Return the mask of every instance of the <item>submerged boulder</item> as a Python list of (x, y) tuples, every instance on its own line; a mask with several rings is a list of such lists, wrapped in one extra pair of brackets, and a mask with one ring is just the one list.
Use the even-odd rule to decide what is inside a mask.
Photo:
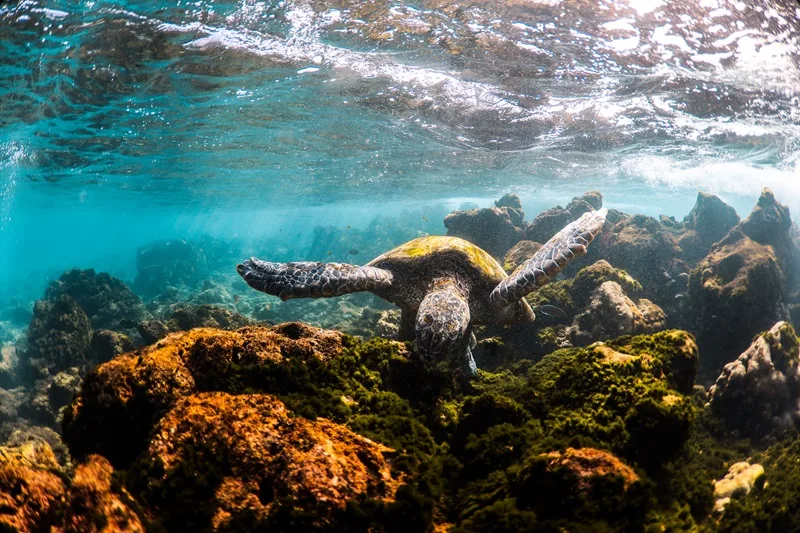
[(767, 332), (759, 336), (736, 360), (726, 364), (710, 391), (710, 403), (712, 412), (741, 436), (758, 440), (768, 437), (774, 439), (796, 428), (800, 420), (800, 343), (792, 326), (785, 322), (778, 322)]
[(0, 447), (0, 529), (21, 532), (51, 531), (68, 533), (99, 532), (145, 532), (142, 520), (131, 507), (133, 499), (113, 478), (113, 470), (106, 460), (98, 456), (89, 457), (87, 462), (78, 466), (69, 484), (64, 484), (65, 474), (48, 444), (40, 440), (32, 440), (15, 447)]
[(585, 212), (602, 208), (602, 195), (595, 191), (590, 191), (579, 197), (573, 198), (566, 208), (558, 206), (539, 213), (527, 227), (525, 233), (525, 238), (535, 242), (544, 243), (569, 223), (577, 219)]
[(515, 195), (508, 194), (496, 202), (495, 207), (452, 212), (445, 217), (444, 224), (447, 229), (447, 235), (462, 238), (475, 244), (495, 257), (500, 258), (513, 246), (523, 238), (525, 229), (524, 214), (519, 198)]
[(92, 327), (96, 329), (108, 329), (116, 331), (122, 331), (134, 329), (138, 323), (151, 316), (140, 300), (125, 283), (119, 279), (104, 272), (96, 273), (94, 269), (72, 269), (63, 273), (59, 279), (51, 283), (45, 293), (45, 300), (54, 300), (63, 295), (71, 296), (90, 318)]
[(735, 227), (720, 241), (715, 244), (709, 253), (693, 271), (689, 280), (689, 296), (696, 322), (696, 331), (708, 371), (716, 371), (735, 354), (743, 351), (758, 332), (766, 330), (777, 321), (790, 319), (784, 301), (787, 290), (787, 277), (794, 276), (795, 258), (799, 250), (793, 239), (788, 209), (776, 201), (772, 193), (766, 188), (750, 216)]
[[(232, 527), (265, 527), (281, 520), (275, 517), (284, 506), (314, 529), (336, 526), (336, 514), (343, 512), (348, 501), (362, 497), (391, 501), (399, 483), (392, 476), (385, 456), (391, 449), (357, 435), (343, 426), (321, 419), (314, 421), (290, 416), (282, 402), (269, 395), (232, 395), (218, 392), (192, 395), (179, 401), (156, 425), (145, 455), (144, 467), (147, 477), (147, 502), (163, 510), (162, 521), (169, 527), (203, 527), (210, 523), (212, 530), (226, 530)], [(202, 473), (203, 480), (198, 484), (197, 473)]]
[(89, 318), (80, 305), (69, 295), (63, 294), (52, 299), (38, 300), (34, 307), (34, 313), (28, 332), (28, 364), (33, 370), (34, 377), (40, 377), (66, 369), (72, 366), (81, 366), (86, 364), (91, 341), (92, 327)]
[(605, 281), (593, 292), (587, 308), (575, 317), (567, 333), (573, 345), (579, 346), (603, 339), (618, 337), (624, 335), (629, 335), (653, 332), (664, 329), (666, 316), (661, 308), (644, 298), (635, 301), (628, 297), (620, 284), (615, 281)]
[[(486, 353), (490, 346), (482, 344), (475, 353), (480, 365), (499, 364), (503, 359), (538, 357), (559, 348), (588, 345), (596, 341), (626, 335), (651, 333), (664, 329), (667, 317), (661, 308), (646, 298), (641, 297), (643, 287), (625, 271), (612, 267), (606, 260), (600, 260), (580, 270), (575, 277), (550, 283), (529, 294), (526, 299), (537, 314), (537, 320), (534, 326), (527, 325), (485, 329), (485, 335), (502, 337), (502, 346), (492, 346), (491, 354)], [(555, 306), (563, 312), (563, 316), (550, 316), (536, 310), (545, 305)]]
[(685, 232), (679, 237), (678, 243), (682, 250), (684, 259), (693, 263), (703, 258), (708, 252), (713, 244), (722, 239), (740, 220), (734, 208), (725, 203), (716, 196), (699, 191), (695, 206), (684, 219)]

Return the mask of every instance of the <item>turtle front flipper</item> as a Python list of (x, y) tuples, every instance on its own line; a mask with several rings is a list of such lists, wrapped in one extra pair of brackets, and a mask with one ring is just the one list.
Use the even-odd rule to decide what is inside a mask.
[(601, 231), (606, 219), (607, 208), (585, 213), (578, 219), (567, 225), (546, 243), (534, 256), (523, 263), (508, 277), (499, 283), (489, 296), (492, 304), (499, 309), (506, 307), (548, 282), (574, 258), (585, 254), (590, 243)]
[(313, 298), (339, 296), (349, 293), (385, 289), (391, 286), (393, 276), (389, 271), (374, 267), (339, 263), (303, 262), (275, 263), (252, 258), (236, 266), (238, 272), (249, 286), (262, 292), (280, 297), (283, 301), (294, 298)]

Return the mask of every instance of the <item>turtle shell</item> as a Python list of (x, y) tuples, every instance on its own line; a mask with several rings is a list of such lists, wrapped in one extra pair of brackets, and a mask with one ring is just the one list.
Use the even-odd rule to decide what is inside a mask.
[(507, 275), (498, 262), (489, 254), (477, 246), (461, 238), (446, 236), (428, 236), (411, 240), (373, 259), (368, 265), (391, 271), (393, 275), (392, 287), (380, 296), (405, 310), (416, 310), (424, 297), (437, 279), (451, 278), (468, 291), (470, 311), (473, 322), (483, 323), (532, 320), (531, 308), (522, 299), (519, 305), (511, 306), (508, 313), (501, 313), (490, 307), (489, 294)]

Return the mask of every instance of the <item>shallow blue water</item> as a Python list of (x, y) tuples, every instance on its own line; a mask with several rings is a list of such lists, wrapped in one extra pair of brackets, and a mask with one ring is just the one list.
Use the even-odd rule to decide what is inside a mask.
[(426, 233), (443, 233), (442, 214), (464, 204), (488, 205), (506, 191), (520, 194), (528, 217), (592, 188), (602, 191), (607, 205), (629, 212), (685, 216), (699, 190), (714, 191), (745, 215), (765, 185), (796, 212), (800, 207), (800, 179), (797, 168), (800, 110), (797, 6), (792, 2), (674, 2), (621, 0), (600, 2), (468, 3), (456, 10), (441, 2), (189, 2), (21, 1), (2, 4), (0, 16), (0, 296), (32, 299), (67, 267), (95, 267), (132, 280), (137, 247), (158, 239), (212, 235), (256, 254), (266, 238), (295, 250), (305, 250), (316, 225), (363, 227), (377, 216), (396, 217)]

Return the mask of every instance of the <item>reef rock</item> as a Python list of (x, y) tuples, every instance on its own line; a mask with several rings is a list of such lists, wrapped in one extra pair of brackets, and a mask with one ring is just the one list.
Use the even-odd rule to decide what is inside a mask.
[(577, 219), (585, 212), (602, 208), (602, 194), (596, 191), (590, 191), (579, 197), (574, 197), (565, 209), (559, 206), (547, 210), (539, 214), (527, 227), (525, 233), (525, 239), (543, 244), (569, 223)]
[(19, 381), (17, 374), (18, 362), (18, 355), (16, 347), (12, 345), (4, 345), (0, 347), (0, 388), (5, 389), (9, 389), (15, 387)]
[(52, 451), (46, 443), (30, 443), (24, 446), (15, 448), (0, 447), (0, 529), (23, 532), (48, 531), (48, 525), (54, 524), (61, 508), (66, 491), (60, 474), (60, 468)]
[(739, 462), (732, 465), (725, 477), (715, 482), (714, 489), (714, 512), (718, 514), (722, 513), (732, 498), (739, 498), (748, 495), (756, 486), (764, 484), (764, 468), (759, 464), (751, 464), (747, 462)]
[(800, 343), (792, 326), (785, 322), (778, 322), (767, 332), (759, 336), (736, 360), (726, 364), (710, 391), (710, 401), (712, 412), (742, 436), (755, 439), (770, 437), (775, 438), (795, 428), (800, 421)]
[[(390, 449), (355, 434), (343, 426), (321, 419), (314, 421), (289, 416), (282, 402), (269, 395), (232, 395), (224, 393), (204, 393), (183, 398), (161, 420), (155, 428), (146, 453), (145, 467), (148, 475), (148, 502), (165, 511), (164, 524), (179, 527), (201, 527), (210, 522), (212, 530), (226, 530), (245, 521), (252, 527), (265, 527), (276, 510), (289, 501), (294, 513), (304, 513), (312, 527), (334, 526), (337, 511), (344, 511), (347, 501), (360, 497), (391, 500), (399, 483), (393, 479), (385, 455)], [(204, 482), (197, 484), (197, 472), (202, 472)]]
[(503, 262), (503, 267), (506, 272), (510, 274), (512, 272), (522, 263), (533, 256), (542, 246), (542, 244), (528, 240), (521, 240), (510, 249), (505, 255)]
[(61, 409), (68, 405), (80, 387), (82, 372), (78, 367), (72, 367), (36, 381), (22, 408), (24, 416), (36, 423), (55, 428), (61, 420)]
[(208, 267), (205, 252), (199, 245), (182, 240), (168, 240), (151, 243), (137, 250), (136, 259), (137, 273), (133, 285), (139, 293), (148, 296), (153, 296), (161, 293), (168, 287), (179, 287), (198, 288), (208, 276)]
[(444, 220), (444, 224), (447, 229), (447, 235), (462, 238), (477, 245), (495, 257), (500, 258), (513, 246), (523, 238), (525, 229), (524, 216), (519, 198), (514, 195), (505, 195), (494, 207), (461, 211), (455, 211), (447, 215)]
[(258, 376), (257, 369), (271, 363), (278, 364), (288, 356), (307, 361), (314, 359), (324, 361), (339, 354), (343, 346), (341, 334), (291, 322), (275, 328), (247, 328), (234, 332), (200, 328), (184, 333), (173, 334), (140, 352), (119, 356), (93, 370), (85, 378), (80, 393), (65, 414), (64, 436), (73, 454), (81, 458), (94, 452), (103, 455), (116, 465), (127, 465), (143, 448), (153, 424), (181, 398), (195, 392), (220, 390), (233, 392), (268, 383)]
[(704, 257), (708, 252), (713, 244), (721, 240), (740, 220), (734, 208), (725, 203), (716, 196), (699, 191), (695, 205), (683, 222), (685, 229), (684, 233), (678, 238), (678, 243), (682, 250), (684, 259), (693, 264)]
[(173, 308), (170, 320), (150, 320), (144, 321), (138, 325), (138, 331), (145, 345), (151, 344), (165, 337), (170, 333), (182, 331), (188, 331), (194, 328), (215, 328), (227, 330), (235, 330), (247, 326), (255, 324), (255, 322), (245, 316), (225, 308), (208, 304), (197, 305), (191, 304), (179, 304)]
[(593, 514), (602, 517), (616, 517), (630, 515), (631, 523), (636, 523), (643, 514), (646, 501), (643, 484), (633, 469), (609, 452), (591, 448), (568, 448), (564, 450), (542, 454), (528, 461), (523, 468), (522, 480), (524, 500), (532, 499), (539, 516), (546, 517), (564, 515), (569, 508), (584, 519), (591, 518)]
[(45, 300), (54, 300), (63, 295), (68, 295), (76, 301), (89, 317), (93, 328), (119, 331), (130, 330), (143, 320), (150, 318), (150, 314), (139, 299), (124, 282), (106, 273), (95, 273), (94, 269), (73, 269), (63, 273), (59, 280), (52, 282), (45, 292)]
[(635, 215), (621, 219), (602, 233), (602, 237), (594, 252), (616, 267), (623, 269), (640, 282), (646, 296), (660, 305), (669, 304), (679, 292), (686, 289), (673, 282), (683, 273), (688, 272), (689, 268), (680, 258), (682, 251), (678, 245), (676, 235), (656, 219), (643, 215)]
[(489, 364), (489, 359), (501, 360), (510, 356), (526, 358), (540, 356), (559, 348), (588, 345), (595, 341), (625, 335), (655, 332), (665, 327), (666, 317), (663, 310), (649, 300), (641, 297), (642, 286), (625, 271), (612, 267), (606, 260), (600, 260), (580, 270), (575, 277), (550, 283), (525, 297), (535, 311), (542, 305), (556, 306), (564, 312), (564, 317), (551, 317), (538, 312), (536, 326), (514, 326), (503, 330), (487, 328), (486, 336), (502, 336), (504, 357), (497, 357), (497, 352), (491, 357), (484, 357), (483, 349), (476, 350), (475, 354), (481, 364)]
[(89, 353), (89, 359), (93, 364), (97, 364), (105, 362), (116, 356), (134, 349), (134, 343), (126, 335), (109, 330), (97, 330), (93, 333)]
[(0, 529), (23, 532), (51, 531), (55, 533), (141, 532), (145, 530), (139, 517), (129, 506), (133, 500), (127, 492), (112, 480), (113, 469), (106, 460), (98, 456), (91, 456), (86, 463), (78, 466), (68, 489), (63, 480), (65, 475), (48, 444), (42, 441), (33, 440), (16, 447), (0, 447)]
[(28, 364), (33, 370), (34, 377), (42, 377), (48, 374), (53, 374), (72, 366), (82, 366), (86, 364), (91, 340), (92, 326), (86, 313), (70, 295), (63, 294), (58, 297), (37, 301), (34, 307), (34, 313), (28, 332)]
[(573, 324), (567, 331), (573, 345), (579, 346), (603, 339), (619, 337), (619, 336), (654, 332), (664, 329), (666, 316), (661, 308), (646, 299), (640, 299), (635, 302), (628, 297), (620, 284), (614, 281), (606, 281), (596, 289), (593, 293), (587, 309), (575, 317)]
[(701, 349), (704, 354), (704, 365), (711, 371), (716, 371), (734, 354), (742, 352), (758, 332), (766, 330), (777, 321), (790, 318), (784, 303), (787, 276), (793, 276), (797, 249), (790, 232), (792, 228), (788, 208), (778, 203), (770, 191), (766, 188), (750, 216), (735, 227), (720, 241), (716, 243), (692, 273), (689, 282), (689, 294), (693, 312), (696, 317), (696, 330)]

